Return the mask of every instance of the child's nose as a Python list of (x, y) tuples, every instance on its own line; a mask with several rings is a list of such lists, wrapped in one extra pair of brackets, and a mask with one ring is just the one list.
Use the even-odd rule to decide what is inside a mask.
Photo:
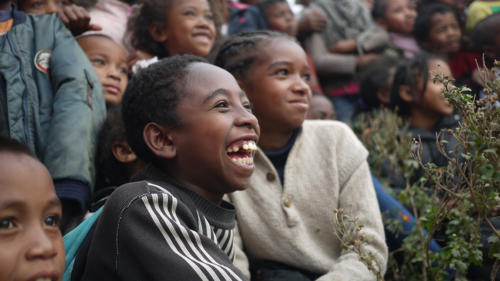
[(54, 257), (58, 254), (56, 245), (57, 239), (62, 239), (57, 231), (59, 230), (49, 230), (55, 233), (49, 233), (42, 226), (31, 228), (27, 240), (28, 238), (29, 247), (26, 253), (26, 260), (43, 259), (50, 259)]
[(292, 86), (292, 90), (296, 93), (303, 95), (311, 95), (311, 91), (309, 85), (305, 79), (299, 75), (297, 75)]
[(258, 121), (254, 114), (252, 113), (247, 109), (242, 107), (242, 109), (238, 111), (238, 116), (236, 119), (236, 125), (239, 126), (246, 126), (250, 129), (252, 129), (258, 134), (259, 129), (258, 128)]

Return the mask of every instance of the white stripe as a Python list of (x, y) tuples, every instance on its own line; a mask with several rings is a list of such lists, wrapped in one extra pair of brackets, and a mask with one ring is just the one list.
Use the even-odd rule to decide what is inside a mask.
[[(223, 275), (225, 280), (231, 280), (227, 273), (223, 270), (224, 266), (219, 264), (213, 260), (211, 256), (205, 251), (197, 233), (193, 231), (190, 231), (195, 238), (197, 242), (195, 247), (193, 242), (189, 236), (187, 229), (181, 225), (178, 225), (181, 233), (184, 239), (181, 238), (179, 232), (178, 234), (169, 221), (162, 212), (158, 204), (157, 198), (153, 197), (153, 200), (155, 209), (169, 229), (174, 236), (175, 240), (179, 245), (181, 249), (180, 250), (189, 258), (193, 261), (197, 263), (207, 270), (214, 280), (220, 280), (219, 278), (213, 270), (214, 267), (218, 271)], [(197, 258), (193, 257), (186, 247), (186, 243), (195, 254)], [(200, 250), (212, 261), (208, 262), (202, 255), (199, 251)], [(173, 201), (177, 198), (172, 197)], [(163, 197), (169, 196), (164, 194)], [(196, 247), (197, 246), (201, 249), (197, 249)], [(231, 271), (230, 269), (227, 270)]]
[[(222, 269), (227, 270), (231, 276), (237, 280), (241, 280), (238, 275), (237, 275), (229, 268), (216, 262), (206, 251), (202, 245), (199, 235), (195, 232), (191, 231), (196, 240), (196, 243), (200, 249), (205, 255), (212, 263), (208, 263), (213, 265), (226, 279), (229, 278), (226, 273)], [(177, 204), (177, 198), (171, 194), (168, 190), (158, 185), (147, 182), (148, 185), (155, 187), (159, 189), (165, 193), (169, 195), (172, 200), (171, 214), (176, 222), (179, 222), (178, 218), (175, 211)], [(181, 230), (181, 231), (188, 242), (193, 251), (197, 252), (193, 247), (191, 239), (188, 235), (187, 237), (186, 229), (179, 223), (177, 223)], [(157, 207), (157, 210), (164, 221), (170, 229), (172, 224), (165, 218), (163, 213)], [(166, 215), (168, 216), (169, 214), (168, 210), (164, 209)], [(170, 230), (173, 230), (172, 234), (176, 233), (174, 228)], [(194, 261), (199, 263), (199, 261), (194, 259)], [(163, 197), (167, 196), (164, 193)], [(178, 244), (183, 245), (182, 242)], [(188, 251), (189, 256), (191, 256), (189, 253)]]
[(225, 252), (229, 254), (232, 243), (233, 245), (234, 238), (234, 234), (233, 236), (234, 232), (231, 230), (229, 230), (229, 235), (228, 244), (223, 249)]
[(209, 281), (209, 280), (196, 264), (192, 262), (178, 251), (168, 235), (159, 220), (156, 215), (152, 209), (148, 200), (146, 197), (143, 197), (142, 200), (147, 210), (154, 222), (157, 227), (163, 236), (167, 243), (174, 253), (184, 260), (189, 264), (200, 278), (200, 279), (205, 281)]
[[(224, 235), (222, 239), (219, 243), (219, 244), (222, 250), (223, 244), (224, 246), (225, 240), (226, 242), (229, 236), (229, 231), (224, 231)], [(227, 252), (226, 253), (227, 255)]]

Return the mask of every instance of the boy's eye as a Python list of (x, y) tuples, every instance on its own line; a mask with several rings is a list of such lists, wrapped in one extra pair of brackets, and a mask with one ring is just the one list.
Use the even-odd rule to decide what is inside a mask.
[(305, 74), (304, 76), (303, 74), (303, 79), (308, 82), (311, 81), (311, 75), (309, 74)]
[(0, 231), (4, 231), (13, 229), (16, 226), (15, 221), (13, 217), (7, 217), (9, 218), (4, 218), (0, 219)]
[(118, 71), (121, 73), (128, 74), (128, 68), (124, 67), (120, 67)]
[(286, 69), (280, 69), (276, 71), (275, 74), (276, 75), (288, 75), (289, 73), (290, 72)]
[(101, 66), (104, 65), (105, 65), (105, 64), (104, 60), (100, 59), (94, 59), (90, 62), (92, 62), (92, 64)]
[(55, 227), (59, 227), (60, 220), (60, 216), (58, 215), (48, 215), (44, 220), (44, 224), (48, 226)]
[(58, 2), (59, 6), (64, 6), (69, 5), (69, 2), (65, 1), (60, 1)]
[(186, 11), (185, 10), (184, 15), (189, 16), (193, 16), (196, 14), (192, 11)]
[(227, 108), (229, 105), (227, 101), (220, 101), (216, 103), (214, 107), (215, 108)]
[(46, 4), (42, 1), (36, 1), (34, 2), (30, 5), (34, 8), (40, 8), (44, 6)]
[(243, 102), (243, 107), (246, 109), (250, 112), (252, 112), (253, 107), (251, 103), (249, 102), (245, 102), (244, 104)]
[(213, 19), (213, 15), (211, 14), (207, 14), (204, 16), (206, 20), (211, 21), (215, 20)]

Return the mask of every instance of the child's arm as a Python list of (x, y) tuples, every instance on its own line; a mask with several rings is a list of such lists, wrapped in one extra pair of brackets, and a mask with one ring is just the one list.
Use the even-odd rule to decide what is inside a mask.
[(86, 10), (82, 7), (72, 4), (71, 5), (63, 6), (61, 10), (57, 11), (62, 21), (66, 26), (71, 31), (74, 36), (77, 36), (87, 31), (98, 31), (102, 29), (102, 27), (98, 25), (94, 24), (90, 24), (90, 16)]
[[(46, 134), (47, 143), (43, 146), (42, 159), (55, 181), (57, 194), (62, 199), (71, 199), (78, 203), (81, 213), (86, 209), (86, 203), (94, 178), (94, 165), (95, 141), (98, 129), (105, 116), (105, 106), (100, 83), (91, 64), (73, 37), (55, 14), (49, 24), (53, 25), (56, 33), (45, 36), (54, 36), (53, 47), (50, 54), (50, 82), (53, 96), (50, 103), (51, 117)], [(41, 34), (48, 33), (41, 28), (36, 31)]]

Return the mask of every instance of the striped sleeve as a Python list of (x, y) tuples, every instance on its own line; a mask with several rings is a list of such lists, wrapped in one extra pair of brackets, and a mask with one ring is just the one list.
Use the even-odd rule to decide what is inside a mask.
[[(170, 193), (158, 186), (154, 186), (163, 191), (161, 192), (145, 195), (134, 201), (124, 215), (123, 223), (120, 227), (117, 240), (119, 252), (116, 265), (118, 270), (123, 272), (126, 280), (192, 280), (217, 281), (244, 280), (240, 272), (232, 264), (226, 251), (231, 251), (232, 243), (227, 242), (232, 236), (232, 231), (228, 231), (226, 238), (219, 238), (215, 232), (204, 223), (206, 219), (195, 212), (191, 212), (183, 203)], [(132, 267), (144, 272), (134, 273), (128, 273)]]

